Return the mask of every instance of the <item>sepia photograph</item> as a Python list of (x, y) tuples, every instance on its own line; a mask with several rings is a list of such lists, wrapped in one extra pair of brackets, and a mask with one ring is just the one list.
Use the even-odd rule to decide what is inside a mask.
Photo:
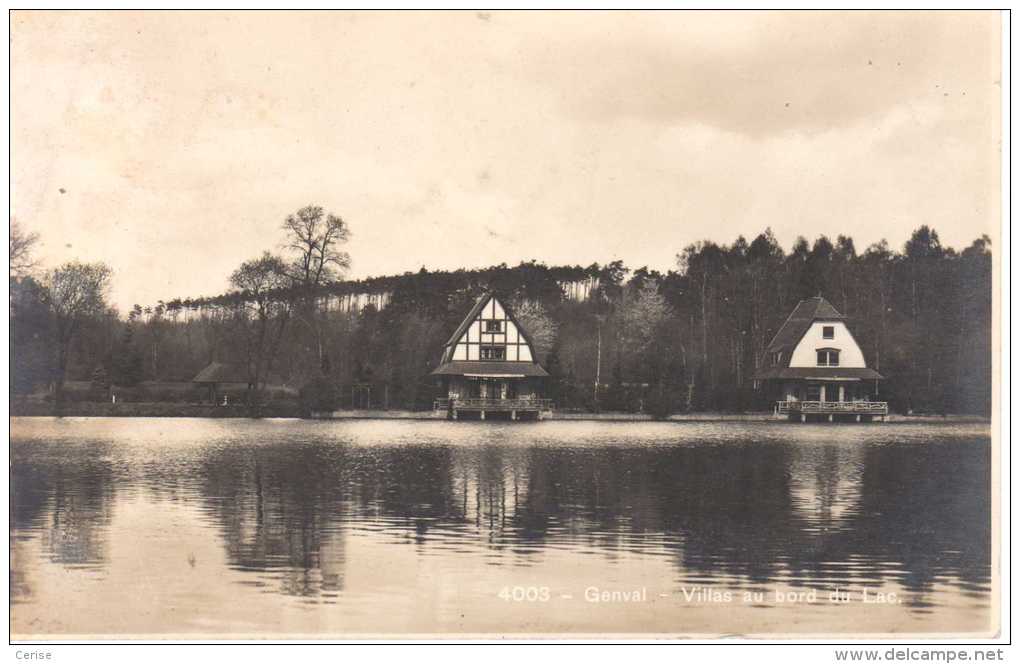
[(1008, 467), (1003, 468), (1004, 298), (1004, 94), (1008, 15), (996, 10), (811, 11), (433, 10), (214, 11), (13, 9), (9, 14), (9, 644), (276, 642), (733, 642), (879, 644), (856, 652), (863, 661), (928, 659), (889, 643), (987, 644), (964, 659), (999, 661), (990, 645), (1008, 638), (1002, 570)]

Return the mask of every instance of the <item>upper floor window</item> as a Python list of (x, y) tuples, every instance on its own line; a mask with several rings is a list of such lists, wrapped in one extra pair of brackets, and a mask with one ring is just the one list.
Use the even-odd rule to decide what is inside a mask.
[(485, 320), (485, 333), (501, 333), (503, 330), (502, 325), (504, 321), (498, 320)]
[(773, 366), (777, 366), (781, 364), (782, 358), (782, 351), (777, 351), (772, 353), (771, 362)]
[(482, 360), (505, 360), (505, 347), (501, 346), (480, 346), (480, 356)]
[(820, 349), (816, 351), (817, 353), (817, 366), (828, 366), (832, 367), (839, 366), (839, 351), (834, 349)]
[(822, 330), (822, 334), (824, 339), (834, 339), (835, 330), (834, 326), (823, 326)]

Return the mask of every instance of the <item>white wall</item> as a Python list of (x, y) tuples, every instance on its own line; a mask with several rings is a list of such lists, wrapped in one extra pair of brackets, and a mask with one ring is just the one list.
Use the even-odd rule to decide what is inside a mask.
[[(823, 348), (832, 348), (840, 350), (839, 367), (850, 368), (866, 368), (865, 357), (846, 327), (842, 322), (835, 322), (815, 321), (794, 350), (788, 366), (801, 368), (817, 366), (817, 359), (816, 350)], [(833, 339), (824, 339), (822, 329), (825, 325), (835, 327)]]
[[(508, 316), (497, 300), (493, 299), (485, 305), (480, 313), (470, 325), (465, 333), (457, 342), (454, 348), (452, 359), (476, 361), (480, 359), (478, 342), (494, 345), (505, 345), (505, 356), (508, 361), (533, 361), (531, 350), (513, 322)], [(502, 320), (504, 333), (494, 334), (484, 332), (480, 321), (484, 319)], [(470, 340), (474, 345), (467, 344)]]

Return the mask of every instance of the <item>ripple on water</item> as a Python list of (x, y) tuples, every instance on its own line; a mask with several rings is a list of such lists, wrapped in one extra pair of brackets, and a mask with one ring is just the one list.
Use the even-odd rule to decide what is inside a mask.
[[(171, 628), (183, 612), (193, 624), (258, 624), (258, 616), (297, 601), (322, 622), (380, 615), (416, 625), (414, 607), (429, 616), (483, 616), (494, 584), (547, 585), (577, 594), (590, 585), (649, 588), (669, 595), (682, 586), (765, 589), (846, 586), (897, 591), (907, 598), (902, 608), (941, 624), (971, 624), (987, 613), (990, 594), (990, 458), (986, 425), (836, 427), (753, 423), (616, 423), (548, 422), (526, 427), (437, 422), (332, 422), (14, 418), (11, 438), (12, 594), (21, 616), (51, 615), (72, 633), (88, 619), (68, 596), (68, 588), (86, 588), (97, 600), (130, 607), (141, 632), (147, 610)], [(580, 621), (587, 614), (559, 604), (548, 620)], [(143, 608), (137, 597), (176, 603), (173, 615)], [(752, 620), (732, 608), (720, 612), (719, 621)], [(456, 629), (470, 629), (472, 618), (456, 618)], [(759, 612), (768, 602), (741, 608)]]

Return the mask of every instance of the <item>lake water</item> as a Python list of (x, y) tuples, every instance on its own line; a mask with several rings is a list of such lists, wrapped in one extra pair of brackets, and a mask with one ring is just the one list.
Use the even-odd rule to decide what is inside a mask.
[(499, 423), (384, 421), (14, 418), (12, 422), (12, 631), (17, 635), (336, 637), (378, 634), (588, 634), (650, 633), (671, 635), (990, 632), (992, 624), (989, 427), (985, 425), (577, 422)]

